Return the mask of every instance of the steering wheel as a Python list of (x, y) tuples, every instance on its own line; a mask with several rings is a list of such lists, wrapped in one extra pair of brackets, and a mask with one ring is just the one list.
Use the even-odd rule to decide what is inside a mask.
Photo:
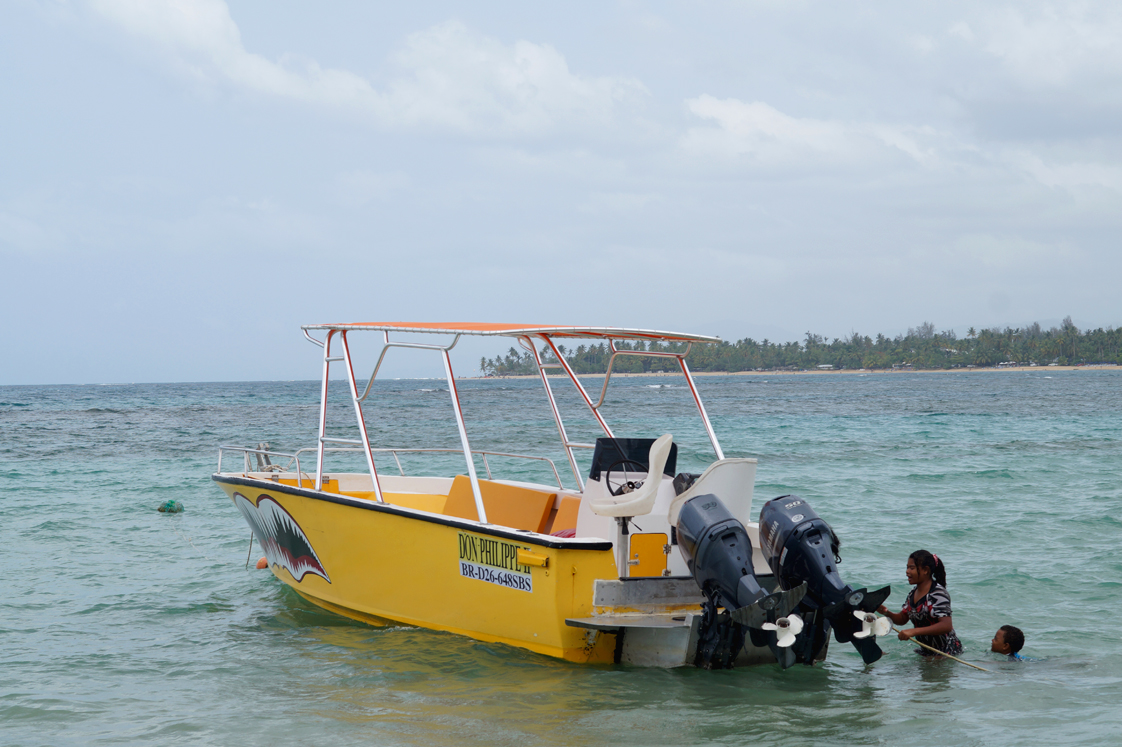
[[(637, 467), (638, 471), (647, 472), (650, 468), (642, 463), (627, 458), (613, 463), (604, 473), (604, 479), (605, 485), (612, 496), (617, 496), (632, 492), (642, 486), (643, 480), (629, 480), (627, 466)], [(613, 481), (613, 472), (617, 473)]]

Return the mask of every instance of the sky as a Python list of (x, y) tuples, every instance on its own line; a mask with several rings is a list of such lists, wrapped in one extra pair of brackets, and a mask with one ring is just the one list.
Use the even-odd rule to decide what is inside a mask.
[[(1069, 314), (1080, 328), (1121, 326), (1122, 4), (1097, 2), (677, 2), (445, 3), (261, 0), (5, 0), (0, 12), (0, 384), (38, 384), (315, 379), (321, 353), (302, 338), (300, 324), (361, 321), (481, 321), (639, 327), (777, 341), (899, 333), (928, 320), (941, 330), (1058, 323)], [(509, 341), (474, 339), (457, 345), (457, 373), (474, 374), (480, 357), (504, 353)], [(406, 355), (387, 359), (387, 376), (441, 375), (438, 360)]]

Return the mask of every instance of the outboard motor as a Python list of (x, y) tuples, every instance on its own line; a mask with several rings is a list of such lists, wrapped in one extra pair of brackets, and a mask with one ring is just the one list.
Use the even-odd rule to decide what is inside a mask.
[[(799, 603), (797, 611), (803, 619), (804, 627), (795, 644), (786, 649), (779, 661), (786, 667), (798, 660), (811, 665), (825, 645), (831, 627), (838, 642), (852, 642), (867, 664), (878, 660), (883, 654), (873, 637), (853, 637), (862, 625), (853, 612), (874, 612), (890, 594), (890, 586), (871, 592), (864, 588), (855, 589), (844, 583), (838, 571), (840, 541), (830, 526), (815, 513), (806, 502), (796, 496), (788, 495), (768, 501), (761, 511), (759, 522), (761, 547), (765, 558), (778, 580), (781, 589), (791, 589), (806, 585), (806, 593)], [(753, 643), (763, 636), (753, 631)]]
[(704, 494), (693, 497), (682, 506), (677, 527), (678, 545), (696, 582), (706, 596), (695, 665), (710, 669), (731, 667), (744, 643), (746, 628), (759, 628), (764, 624), (786, 616), (801, 600), (806, 591), (806, 584), (770, 594), (761, 586), (753, 571), (751, 543), (745, 528), (715, 495)]

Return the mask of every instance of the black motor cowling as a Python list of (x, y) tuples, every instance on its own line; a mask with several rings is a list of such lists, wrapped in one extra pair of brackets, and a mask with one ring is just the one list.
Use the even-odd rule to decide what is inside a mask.
[(695, 664), (707, 668), (729, 668), (743, 645), (746, 627), (756, 628), (785, 615), (802, 599), (805, 589), (797, 584), (791, 589), (769, 594), (760, 584), (753, 570), (751, 541), (744, 526), (714, 494), (703, 494), (690, 499), (682, 506), (677, 527), (678, 545), (693, 577), (707, 598), (703, 618)]
[(844, 582), (838, 572), (840, 541), (830, 526), (816, 514), (806, 501), (790, 494), (768, 501), (761, 511), (759, 522), (761, 547), (765, 560), (777, 577), (781, 589), (791, 589), (806, 583), (807, 592), (796, 611), (804, 618), (805, 627), (796, 644), (790, 648), (795, 659), (811, 664), (825, 645), (828, 631), (832, 628), (838, 642), (852, 642), (867, 664), (876, 661), (883, 654), (873, 638), (854, 638), (853, 634), (861, 627), (853, 613), (857, 611), (872, 612), (888, 597), (890, 587), (871, 592), (864, 588), (855, 589)]
[(737, 609), (755, 602), (766, 595), (755, 576), (752, 565), (752, 545), (745, 528), (715, 495), (698, 495), (684, 505), (680, 514), (677, 532), (680, 549), (694, 578), (703, 590), (712, 589), (717, 595), (719, 604), (729, 610)]

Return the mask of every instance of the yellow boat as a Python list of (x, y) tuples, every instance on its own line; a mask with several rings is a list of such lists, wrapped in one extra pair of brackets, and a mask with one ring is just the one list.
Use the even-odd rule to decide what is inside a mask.
[[(274, 575), (317, 606), (371, 624), (401, 623), (512, 645), (573, 662), (720, 667), (757, 662), (812, 663), (826, 655), (822, 620), (815, 629), (805, 585), (783, 584), (774, 571), (780, 549), (750, 519), (756, 459), (725, 458), (685, 360), (692, 345), (717, 342), (719, 338), (649, 330), (580, 326), (398, 322), (306, 325), (303, 335), (322, 349), (323, 366), (317, 443), (292, 454), (259, 448), (221, 446), (215, 480), (245, 518)], [(511, 336), (533, 356), (576, 487), (565, 488), (552, 461), (543, 457), (476, 450), (470, 444), (449, 352), (463, 335)], [(427, 350), (442, 359), (466, 470), (456, 477), (404, 475), (398, 454), (447, 451), (371, 445), (364, 410), (387, 352), (402, 348)], [(656, 356), (678, 362), (717, 460), (699, 475), (675, 475), (676, 447), (669, 433), (658, 438), (616, 438), (601, 412), (616, 357), (627, 355)], [(605, 436), (592, 444), (573, 442), (568, 435), (546, 370), (564, 372)], [(599, 398), (590, 397), (558, 346), (573, 338), (607, 342), (612, 353)], [(359, 438), (332, 437), (328, 421), (328, 381), (340, 369), (345, 376)], [(489, 456), (536, 459), (552, 468), (556, 485), (493, 478)], [(380, 337), (381, 353), (366, 385), (356, 380), (351, 342)], [(367, 471), (348, 474), (330, 470), (325, 462), (345, 451), (361, 453)], [(649, 352), (620, 347), (620, 341), (679, 343), (682, 352)], [(782, 635), (795, 623), (809, 630), (784, 647)], [(385, 474), (376, 467), (375, 458), (394, 461), (401, 474)], [(441, 336), (440, 343), (413, 342), (417, 333)], [(577, 457), (591, 452), (591, 468), (582, 471)], [(241, 470), (223, 471), (234, 453)], [(314, 453), (314, 471), (304, 468)]]

